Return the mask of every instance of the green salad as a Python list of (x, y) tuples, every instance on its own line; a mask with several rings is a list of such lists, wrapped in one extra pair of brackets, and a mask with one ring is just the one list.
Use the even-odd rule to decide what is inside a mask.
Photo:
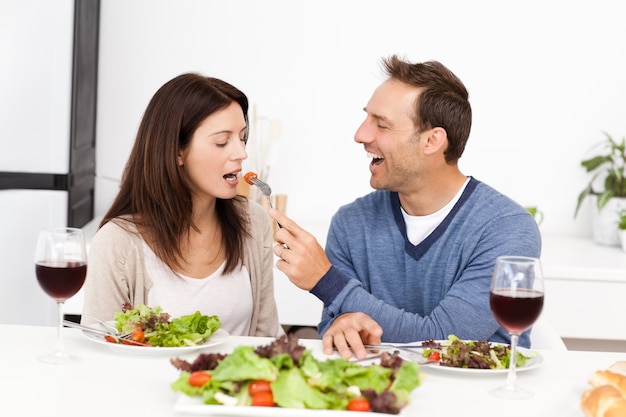
[(314, 357), (311, 351), (298, 344), (296, 337), (284, 335), (264, 347), (237, 346), (231, 354), (202, 353), (192, 362), (176, 358), (170, 362), (181, 371), (179, 378), (171, 384), (173, 390), (191, 396), (197, 396), (206, 404), (274, 406), (303, 409), (321, 409), (367, 411), (396, 414), (409, 403), (411, 391), (420, 385), (419, 365), (414, 362), (403, 362), (396, 353), (383, 353), (379, 364), (365, 366), (341, 358), (320, 361)]
[[(424, 348), (422, 355), (427, 358), (431, 358), (436, 357), (441, 366), (461, 368), (486, 369), (495, 369), (508, 368), (510, 361), (510, 346), (505, 344), (495, 344), (488, 341), (464, 341), (453, 335), (448, 335), (448, 341), (440, 342), (431, 339), (421, 343)], [(523, 354), (520, 350), (516, 350), (516, 367), (522, 367), (530, 357)]]
[(160, 306), (152, 308), (139, 304), (136, 308), (124, 307), (121, 312), (116, 313), (114, 317), (116, 328), (121, 332), (141, 332), (137, 339), (133, 334), (133, 340), (159, 347), (170, 347), (193, 346), (203, 343), (216, 331), (222, 326), (218, 317), (203, 315), (198, 311), (192, 314), (170, 319), (170, 315), (164, 312)]

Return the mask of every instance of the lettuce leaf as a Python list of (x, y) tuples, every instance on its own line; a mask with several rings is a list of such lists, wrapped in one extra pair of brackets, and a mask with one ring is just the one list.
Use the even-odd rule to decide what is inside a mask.
[(348, 401), (345, 397), (341, 398), (332, 392), (324, 393), (314, 387), (309, 385), (297, 367), (281, 372), (276, 381), (271, 384), (272, 391), (276, 404), (281, 407), (305, 409), (345, 409)]
[(235, 381), (258, 380), (275, 381), (279, 373), (279, 371), (275, 364), (269, 359), (261, 357), (255, 354), (253, 346), (238, 346), (232, 353), (228, 355), (220, 362), (212, 373), (212, 381)]
[(421, 382), (418, 363), (412, 362), (406, 362), (398, 370), (394, 380), (389, 388), (389, 391), (399, 393), (397, 392), (404, 391), (409, 394), (414, 389), (421, 385)]
[(189, 345), (192, 346), (201, 343), (222, 326), (217, 316), (210, 316), (202, 315), (198, 310), (193, 314), (179, 317), (174, 319), (169, 323), (158, 323), (154, 331), (146, 331), (146, 338), (152, 346), (167, 346), (172, 347)]
[(140, 327), (144, 332), (146, 341), (153, 346), (169, 347), (192, 346), (202, 343), (221, 327), (221, 322), (217, 316), (209, 316), (203, 315), (198, 311), (192, 314), (179, 317), (170, 321), (170, 314), (164, 313), (160, 305), (152, 308), (139, 304), (136, 308), (123, 311), (115, 314), (115, 327), (122, 332), (129, 332)]

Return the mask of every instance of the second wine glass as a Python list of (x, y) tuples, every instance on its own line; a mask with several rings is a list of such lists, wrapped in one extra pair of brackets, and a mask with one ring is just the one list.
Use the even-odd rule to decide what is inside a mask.
[(87, 266), (87, 253), (82, 229), (65, 227), (61, 228), (46, 229), (40, 232), (37, 244), (35, 260), (35, 269), (38, 282), (43, 291), (57, 302), (58, 318), (57, 338), (56, 347), (52, 353), (39, 357), (40, 361), (56, 364), (72, 363), (78, 359), (65, 352), (62, 339), (63, 315), (63, 303), (78, 292), (82, 287), (85, 281)]
[(516, 368), (517, 346), (519, 336), (525, 331), (531, 328), (540, 315), (544, 304), (544, 287), (542, 267), (539, 259), (530, 257), (514, 256), (506, 256), (497, 258), (492, 278), (490, 292), (490, 304), (492, 312), (497, 322), (509, 333), (511, 341), (509, 367), (506, 384), (492, 391), (494, 395), (506, 398), (527, 398), (532, 396), (532, 392), (518, 386), (516, 379)]

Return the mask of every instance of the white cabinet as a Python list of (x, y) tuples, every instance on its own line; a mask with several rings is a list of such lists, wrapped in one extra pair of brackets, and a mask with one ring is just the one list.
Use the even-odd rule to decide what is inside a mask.
[(290, 282), (286, 275), (274, 267), (274, 278), (275, 296), (280, 323), (284, 325), (297, 326), (311, 326), (316, 328), (320, 320), (323, 307), (323, 303), (315, 296), (307, 291), (300, 289)]
[(591, 239), (581, 238), (570, 238), (543, 236), (542, 261), (546, 283), (546, 290), (543, 317), (552, 324), (562, 338), (585, 339), (626, 340), (626, 254), (618, 247), (597, 245)]

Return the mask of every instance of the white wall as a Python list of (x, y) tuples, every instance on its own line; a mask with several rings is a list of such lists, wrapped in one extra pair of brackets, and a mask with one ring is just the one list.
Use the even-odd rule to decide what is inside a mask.
[(324, 228), (337, 207), (369, 191), (368, 161), (361, 146), (353, 142), (353, 134), (365, 115), (362, 110), (375, 87), (383, 80), (379, 68), (380, 57), (398, 53), (414, 61), (437, 59), (454, 71), (467, 85), (474, 113), (474, 127), (461, 165), (462, 171), (497, 188), (525, 205), (538, 205), (546, 215), (541, 228), (546, 235), (589, 236), (587, 207), (573, 219), (577, 196), (588, 180), (580, 164), (591, 146), (602, 139), (604, 130), (619, 138), (626, 135), (626, 29), (623, 6), (617, 1), (532, 1), (520, 2), (479, 1), (320, 0), (313, 2), (282, 0), (106, 0), (102, 1), (97, 132), (97, 214), (102, 215), (114, 195), (140, 119), (150, 96), (166, 81), (182, 72), (195, 71), (225, 79), (242, 89), (257, 107), (259, 116), (282, 120), (283, 130), (279, 161), (273, 168), (268, 179), (275, 193), (289, 194), (287, 213), (304, 226)]

